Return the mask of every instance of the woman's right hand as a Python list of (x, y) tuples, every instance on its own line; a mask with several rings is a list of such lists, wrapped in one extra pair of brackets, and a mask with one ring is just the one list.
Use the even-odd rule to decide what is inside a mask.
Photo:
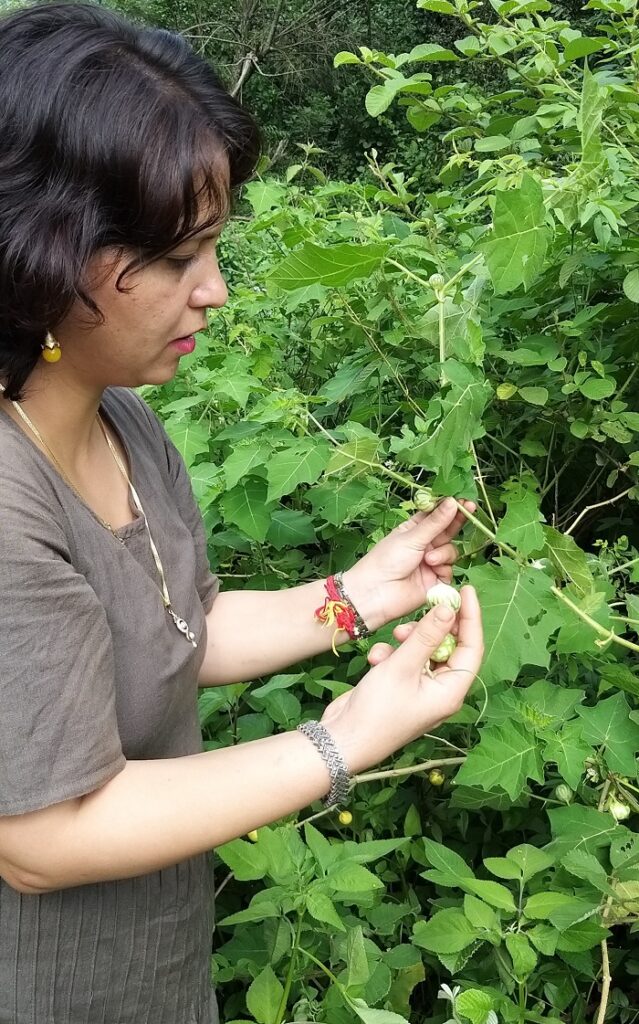
[[(435, 728), (459, 709), (479, 669), (483, 655), (483, 635), (480, 609), (476, 593), (471, 585), (460, 589), (461, 607), (456, 618), (450, 610), (441, 606), (431, 609), (417, 624), (396, 628), (395, 635), (403, 639), (401, 646), (394, 650), (387, 645), (375, 645), (368, 660), (377, 662), (352, 690), (341, 695), (326, 708), (321, 721), (333, 737), (353, 775), (380, 763), (397, 750)], [(447, 663), (435, 666), (429, 675), (429, 659), (448, 632), (457, 632), (457, 646)], [(449, 612), (448, 618), (441, 618), (441, 611)]]

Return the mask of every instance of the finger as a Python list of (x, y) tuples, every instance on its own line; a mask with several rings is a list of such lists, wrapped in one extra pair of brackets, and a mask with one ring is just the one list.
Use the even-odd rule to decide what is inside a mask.
[(450, 565), (438, 566), (434, 567), (435, 574), (439, 580), (448, 584), (452, 584), (453, 578), (453, 571)]
[(393, 653), (395, 649), (391, 644), (379, 642), (372, 646), (368, 653), (367, 658), (369, 665), (377, 665), (386, 660)]
[(448, 660), (446, 677), (452, 688), (464, 696), (480, 668), (484, 652), (482, 618), (478, 599), (474, 587), (466, 585), (460, 589), (461, 603), (457, 621), (457, 646)]
[(424, 560), (429, 566), (433, 567), (443, 565), (450, 565), (454, 564), (458, 557), (458, 551), (454, 544), (450, 543), (446, 543), (441, 546), (434, 547), (424, 555)]
[(409, 527), (408, 532), (410, 538), (414, 541), (416, 546), (425, 550), (433, 543), (434, 538), (438, 537), (452, 522), (456, 515), (457, 504), (454, 498), (447, 497), (430, 513), (420, 513), (424, 518), (418, 519), (416, 515), (401, 526)]
[(404, 642), (416, 627), (417, 623), (413, 621), (411, 622), (400, 624), (393, 629), (393, 637), (400, 642)]
[[(437, 547), (443, 545), (452, 539), (457, 535), (468, 520), (462, 511), (458, 511), (450, 524), (442, 531), (440, 535), (433, 540), (433, 547)], [(471, 514), (476, 510), (476, 503), (466, 499), (459, 499), (459, 504), (464, 506)]]
[(416, 673), (420, 673), (432, 654), (441, 643), (454, 621), (454, 612), (444, 605), (438, 605), (417, 622), (416, 627), (401, 646), (395, 650), (392, 657), (393, 667), (396, 668), (401, 677), (414, 677)]

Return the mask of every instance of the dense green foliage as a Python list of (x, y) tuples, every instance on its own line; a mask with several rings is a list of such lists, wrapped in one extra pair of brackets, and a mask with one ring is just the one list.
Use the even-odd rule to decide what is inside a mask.
[[(631, 828), (637, 822), (639, 534), (635, 523), (639, 458), (636, 341), (639, 294), (639, 121), (636, 10), (629, 0), (588, 0), (589, 36), (552, 17), (548, 0), (494, 0), (488, 24), (474, 1), (420, 0), (419, 6), (451, 19), (453, 46), (422, 42), (398, 56), (363, 48), (337, 55), (340, 74), (364, 77), (370, 118), (398, 109), (415, 132), (416, 146), (444, 153), (438, 179), (415, 181), (412, 168), (369, 157), (370, 177), (354, 183), (323, 179), (304, 156), (284, 178), (252, 182), (245, 191), (252, 216), (236, 218), (220, 247), (233, 296), (170, 386), (145, 391), (186, 458), (209, 530), (211, 560), (225, 586), (276, 589), (346, 566), (408, 513), (416, 482), (477, 501), (479, 510), (464, 530), (456, 576), (477, 586), (488, 641), (482, 673), (462, 713), (353, 788), (348, 826), (318, 808), (313, 824), (301, 815), (221, 847), (214, 970), (226, 1023), (308, 1021), (375, 1024), (616, 1021), (631, 1024), (639, 1011), (639, 839)], [(365, 643), (264, 680), (206, 690), (199, 700), (207, 747), (214, 748), (293, 728), (366, 672)], [(498, 92), (470, 73), (476, 63), (490, 66)]]

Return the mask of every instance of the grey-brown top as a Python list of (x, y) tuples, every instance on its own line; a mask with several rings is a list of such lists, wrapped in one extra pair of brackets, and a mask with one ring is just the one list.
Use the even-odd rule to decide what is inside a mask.
[[(165, 571), (173, 605), (195, 631), (199, 646), (195, 650), (176, 630), (163, 607), (156, 570), (142, 516), (117, 531), (118, 541), (70, 488), (29, 436), (7, 414), (0, 414), (1, 473), (0, 478), (0, 815), (20, 814), (91, 792), (113, 778), (129, 760), (175, 757), (203, 750), (197, 711), (197, 676), (206, 644), (206, 619), (219, 587), (207, 561), (205, 532), (185, 465), (154, 413), (135, 392), (125, 388), (108, 388), (100, 411), (122, 441)], [(208, 974), (214, 911), (211, 855), (200, 855), (169, 868), (135, 878), (75, 887), (41, 895), (23, 895), (0, 879), (0, 1024), (217, 1024), (217, 1009)]]

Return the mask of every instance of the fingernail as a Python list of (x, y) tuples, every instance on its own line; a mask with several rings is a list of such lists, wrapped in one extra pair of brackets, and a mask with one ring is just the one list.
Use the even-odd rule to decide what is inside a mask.
[(447, 497), (441, 504), (441, 508), (445, 511), (450, 511), (454, 508), (456, 508), (456, 504), (455, 499), (451, 497)]
[(436, 551), (431, 551), (426, 554), (425, 559), (427, 562), (432, 563), (438, 561), (438, 555)]
[(437, 605), (435, 612), (435, 618), (442, 622), (446, 622), (453, 618), (453, 611), (449, 607), (442, 605)]

